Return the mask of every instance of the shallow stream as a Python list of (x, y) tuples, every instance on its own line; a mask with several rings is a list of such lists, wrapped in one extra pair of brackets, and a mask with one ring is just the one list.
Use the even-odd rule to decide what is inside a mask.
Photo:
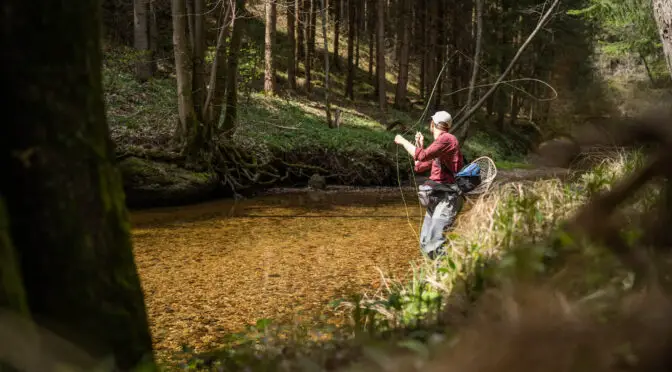
[(399, 189), (383, 190), (285, 193), (241, 201), (223, 200), (188, 206), (135, 211), (131, 216), (136, 259), (143, 286), (155, 347), (158, 353), (180, 349), (184, 343), (201, 350), (216, 347), (223, 336), (236, 332), (262, 318), (284, 321), (309, 321), (313, 316), (334, 317), (328, 302), (351, 291), (375, 291), (381, 284), (381, 271), (387, 276), (402, 278), (409, 275), (412, 261), (422, 259), (417, 242), (422, 212), (412, 191), (404, 193), (406, 205)]

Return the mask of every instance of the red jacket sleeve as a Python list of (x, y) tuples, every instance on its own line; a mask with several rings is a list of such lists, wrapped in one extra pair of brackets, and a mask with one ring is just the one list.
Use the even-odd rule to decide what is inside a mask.
[(432, 163), (432, 161), (426, 161), (422, 162), (418, 161), (415, 165), (414, 168), (414, 172), (418, 173), (422, 173), (431, 169)]
[(440, 155), (440, 154), (455, 151), (457, 147), (456, 142), (449, 139), (442, 139), (434, 141), (426, 150), (420, 147), (416, 147), (416, 150), (414, 156), (414, 160), (421, 162), (424, 162), (432, 160)]

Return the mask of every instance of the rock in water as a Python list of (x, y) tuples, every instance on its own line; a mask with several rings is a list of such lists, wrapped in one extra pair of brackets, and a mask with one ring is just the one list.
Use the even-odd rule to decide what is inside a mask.
[(308, 186), (311, 188), (315, 189), (322, 190), (326, 189), (326, 179), (322, 176), (318, 175), (320, 174), (314, 173), (311, 177), (308, 182)]

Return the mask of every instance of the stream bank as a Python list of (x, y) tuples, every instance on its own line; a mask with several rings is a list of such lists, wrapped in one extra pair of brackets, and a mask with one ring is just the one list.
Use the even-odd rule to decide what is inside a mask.
[[(247, 198), (262, 195), (302, 191), (309, 183), (311, 172), (305, 172), (270, 185), (251, 187), (237, 195), (233, 194), (230, 189), (223, 185), (219, 176), (214, 172), (201, 172), (189, 170), (170, 160), (156, 160), (134, 156), (122, 158), (118, 163), (123, 180), (127, 206), (132, 209), (188, 205), (221, 198), (240, 197)], [(365, 169), (354, 169), (353, 173), (359, 176), (351, 177), (354, 182), (346, 184), (331, 182), (329, 176), (325, 177), (327, 188), (323, 191), (379, 190), (398, 190), (400, 180), (402, 188), (410, 188), (424, 181), (425, 177), (415, 176), (415, 183), (408, 173), (400, 169), (398, 178), (394, 160), (379, 159)], [(499, 169), (495, 182), (529, 181), (548, 178), (565, 178), (571, 173), (567, 168), (542, 166), (530, 168)], [(365, 179), (366, 174), (375, 174), (379, 177), (372, 179)]]

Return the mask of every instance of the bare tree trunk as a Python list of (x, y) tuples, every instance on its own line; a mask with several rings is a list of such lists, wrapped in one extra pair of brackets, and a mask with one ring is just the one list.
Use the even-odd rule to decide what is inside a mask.
[[(474, 88), (476, 83), (480, 61), (481, 48), (482, 42), (482, 26), (483, 0), (476, 0), (476, 24), (477, 28), (476, 35), (476, 43), (472, 66), (472, 71), (466, 104), (464, 108), (466, 110), (470, 110), (474, 95)], [(470, 120), (466, 120), (458, 136), (460, 142), (464, 142), (468, 134), (468, 131)]]
[(445, 2), (440, 1), (438, 5), (438, 26), (437, 24), (438, 32), (438, 37), (435, 50), (437, 71), (437, 77), (438, 83), (435, 96), (435, 101), (434, 103), (436, 108), (440, 107), (442, 103), (443, 92), (444, 88), (445, 74), (439, 72), (442, 70), (447, 57), (447, 45), (448, 35), (447, 28), (441, 26), (449, 24), (450, 21), (449, 12), (446, 11)]
[(368, 70), (369, 80), (372, 85), (376, 85), (373, 75), (374, 62), (375, 58), (374, 53), (375, 29), (375, 13), (373, 12), (374, 4), (376, 0), (368, 0), (366, 11), (367, 11), (367, 20), (368, 26), (369, 48), (369, 66)]
[(328, 38), (327, 32), (328, 16), (328, 12), (326, 7), (325, 0), (321, 0), (321, 14), (323, 37), (324, 54), (325, 74), (325, 100), (327, 123), (330, 128), (332, 127), (331, 112), (329, 97), (329, 61)]
[(341, 16), (342, 5), (345, 0), (335, 0), (334, 5), (335, 14), (334, 36), (334, 46), (333, 63), (333, 67), (335, 71), (340, 71), (340, 63), (339, 46), (340, 34)]
[(668, 69), (672, 78), (672, 3), (668, 0), (653, 0), (652, 2), (654, 17), (656, 21), (658, 28)]
[(354, 0), (349, 0), (348, 21), (349, 26), (348, 29), (348, 55), (347, 59), (348, 67), (346, 82), (345, 96), (354, 101), (354, 78), (355, 70), (353, 61), (354, 41), (354, 36), (356, 28), (355, 21), (355, 10), (356, 4)]
[(438, 0), (429, 0), (428, 8), (429, 12), (428, 21), (428, 45), (426, 48), (427, 54), (427, 75), (426, 84), (427, 82), (426, 92), (428, 92), (428, 99), (427, 104), (429, 108), (436, 109), (436, 94), (432, 95), (431, 100), (429, 98), (438, 77), (439, 68), (438, 63), (437, 47), (438, 43), (438, 28), (440, 27), (438, 5)]
[(314, 0), (306, 0), (308, 7), (305, 20), (306, 20), (305, 33), (305, 56), (304, 60), (305, 74), (305, 89), (307, 93), (310, 93), (312, 89), (312, 75), (311, 77), (312, 61), (313, 56), (312, 54), (314, 39), (312, 37), (313, 33), (312, 28), (312, 13), (314, 9)]
[(193, 81), (192, 88), (195, 113), (199, 121), (203, 122), (202, 112), (207, 93), (205, 83), (206, 76), (205, 69), (205, 52), (206, 36), (204, 26), (205, 0), (193, 0), (194, 7), (193, 22), (194, 27), (193, 34), (193, 54), (192, 58), (194, 71), (192, 77)]
[(365, 3), (364, 1), (360, 1), (358, 6), (353, 7), (355, 14), (355, 24), (356, 26), (354, 31), (355, 53), (355, 69), (359, 69), (360, 65), (360, 43), (362, 32), (363, 27), (359, 27), (360, 23), (367, 23), (362, 21), (364, 13)]
[[(378, 77), (378, 84), (379, 106), (380, 110), (384, 114), (386, 109), (386, 85), (385, 62), (385, 46), (384, 42), (385, 30), (385, 0), (378, 0), (377, 5), (377, 26), (376, 30), (377, 38), (377, 67), (376, 69)], [(382, 121), (384, 125), (386, 121), (384, 115)]]
[(177, 85), (179, 124), (176, 133), (179, 139), (183, 139), (188, 137), (192, 131), (192, 128), (198, 125), (194, 109), (193, 98), (191, 89), (192, 81), (192, 66), (191, 55), (187, 38), (186, 25), (187, 21), (185, 0), (172, 0), (173, 43), (174, 50)]
[(427, 34), (427, 0), (419, 0), (420, 5), (420, 9), (418, 10), (420, 27), (419, 32), (419, 42), (421, 54), (420, 71), (420, 95), (423, 100), (426, 98), (427, 94), (427, 59), (428, 61), (427, 42), (428, 39)]
[(150, 17), (149, 4), (148, 0), (134, 0), (134, 48), (141, 54), (138, 59), (135, 66), (136, 72), (136, 78), (141, 81), (145, 81), (152, 77), (153, 73), (153, 67), (152, 63), (153, 59), (153, 55), (150, 43)]
[(211, 123), (214, 127), (218, 126), (222, 110), (222, 105), (226, 87), (226, 71), (227, 67), (226, 58), (226, 40), (230, 34), (231, 26), (230, 24), (235, 17), (235, 7), (228, 8), (228, 3), (223, 2), (221, 8), (221, 22), (219, 25), (219, 30), (214, 59), (211, 67), (207, 98), (204, 105), (204, 111), (203, 116), (206, 122)]
[(233, 22), (233, 29), (229, 48), (227, 72), (226, 106), (225, 116), (222, 128), (223, 133), (228, 137), (232, 136), (234, 131), (237, 119), (237, 98), (238, 94), (237, 89), (238, 82), (237, 78), (238, 72), (238, 59), (242, 35), (244, 30), (246, 15), (245, 4), (245, 0), (236, 0), (236, 17)]
[(288, 0), (296, 2), (296, 11), (297, 33), (297, 54), (296, 52), (297, 60), (297, 73), (298, 71), (298, 65), (299, 61), (304, 61), (304, 67), (305, 65), (305, 39), (306, 21), (305, 23), (306, 15), (306, 4), (308, 0)]
[[(316, 33), (317, 9), (317, 0), (310, 0), (310, 8), (309, 12), (310, 30), (309, 44), (310, 54), (311, 58), (315, 59)], [(312, 60), (311, 65), (312, 67)]]
[(400, 12), (400, 22), (401, 42), (399, 48), (399, 68), (398, 79), (395, 96), (395, 108), (404, 108), (407, 95), (408, 73), (409, 59), (410, 25), (411, 19), (410, 15), (411, 9), (409, 0), (400, 0), (401, 11)]
[(149, 0), (150, 22), (149, 32), (150, 44), (150, 49), (152, 52), (152, 70), (154, 74), (157, 70), (157, 63), (156, 58), (159, 46), (159, 38), (157, 21), (156, 12), (156, 0)]
[(265, 13), (266, 17), (265, 36), (265, 57), (264, 80), (264, 90), (266, 94), (273, 95), (277, 93), (275, 73), (274, 55), (273, 51), (275, 42), (276, 25), (277, 15), (276, 0), (265, 0)]
[(288, 66), (288, 79), (290, 90), (296, 90), (296, 72), (297, 70), (296, 53), (295, 23), (296, 17), (295, 18), (296, 4), (297, 0), (287, 0), (286, 7), (287, 5), (287, 23), (289, 47)]

